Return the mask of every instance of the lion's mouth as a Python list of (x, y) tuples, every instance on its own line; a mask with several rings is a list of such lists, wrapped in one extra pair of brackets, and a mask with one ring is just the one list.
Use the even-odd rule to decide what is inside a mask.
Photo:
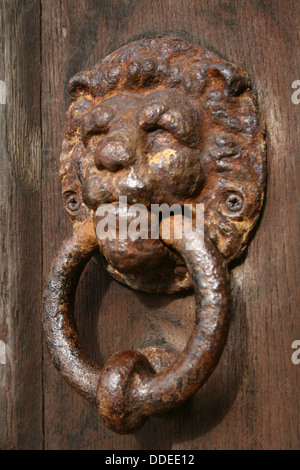
[(96, 258), (115, 279), (135, 289), (139, 289), (149, 292), (174, 292), (184, 289), (190, 288), (191, 282), (183, 262), (179, 255), (168, 247), (160, 238), (160, 217), (156, 214), (151, 212), (144, 204), (126, 204), (121, 200), (108, 203), (100, 204), (94, 214), (94, 225), (99, 251)]
[(151, 200), (155, 192), (152, 181), (150, 181), (149, 176), (139, 175), (133, 168), (125, 170), (124, 172), (111, 173), (107, 171), (102, 171), (88, 177), (82, 184), (82, 195), (83, 201), (88, 208), (96, 211), (100, 205), (109, 203), (110, 204), (115, 204), (126, 198), (126, 204), (130, 205), (137, 204), (142, 204), (150, 210)]
[(154, 217), (145, 205), (139, 204), (130, 205), (125, 202), (125, 198), (115, 202), (100, 204), (94, 214), (94, 227), (100, 252), (111, 266), (119, 272), (124, 273), (136, 274), (155, 269), (170, 257), (168, 248), (163, 244), (159, 238), (159, 219)]
[(132, 202), (125, 196), (120, 196), (118, 201), (111, 201), (109, 197), (104, 202), (99, 205), (94, 213), (94, 225), (97, 238), (101, 243), (107, 241), (112, 242), (120, 241), (130, 243), (140, 242), (140, 240), (155, 240), (159, 241), (159, 215), (151, 211), (150, 204), (146, 205), (145, 204)]

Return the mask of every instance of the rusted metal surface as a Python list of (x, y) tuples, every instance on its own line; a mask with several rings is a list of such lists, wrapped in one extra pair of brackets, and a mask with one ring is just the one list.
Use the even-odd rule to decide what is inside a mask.
[[(194, 330), (183, 353), (176, 360), (162, 348), (140, 351), (125, 351), (116, 353), (101, 369), (87, 357), (80, 344), (73, 318), (73, 303), (78, 279), (86, 263), (90, 258), (96, 246), (96, 239), (92, 227), (92, 218), (79, 225), (71, 238), (64, 243), (54, 262), (45, 293), (44, 308), (44, 327), (46, 332), (50, 354), (56, 368), (71, 385), (86, 398), (93, 402), (97, 401), (100, 415), (111, 430), (121, 433), (132, 432), (139, 428), (150, 414), (162, 412), (177, 406), (190, 397), (205, 382), (216, 366), (226, 341), (229, 322), (229, 305), (230, 301), (229, 278), (226, 263), (208, 238), (203, 246), (199, 238), (198, 248), (191, 251), (185, 249), (185, 239), (172, 239), (164, 241), (182, 255), (192, 279), (196, 301), (196, 316)], [(167, 367), (159, 369), (155, 365), (160, 357), (166, 358)]]
[[(62, 148), (60, 174), (66, 208), (74, 224), (74, 234), (63, 246), (54, 262), (46, 289), (44, 323), (51, 355), (55, 365), (65, 378), (86, 397), (97, 402), (100, 414), (110, 429), (121, 433), (132, 432), (151, 414), (165, 411), (181, 403), (198, 390), (217, 364), (227, 336), (229, 300), (227, 265), (244, 251), (262, 206), (265, 180), (265, 156), (263, 131), (255, 98), (251, 92), (249, 78), (241, 68), (220, 59), (210, 52), (181, 40), (156, 38), (142, 40), (123, 47), (98, 63), (92, 71), (80, 73), (71, 79), (68, 89), (73, 102), (68, 112), (68, 122)], [(79, 343), (72, 317), (72, 310), (76, 286), (82, 269), (92, 255), (116, 279), (134, 288), (152, 292), (173, 292), (193, 287), (197, 304), (195, 326), (184, 352), (177, 358), (159, 348), (139, 352), (127, 351), (115, 354), (101, 370), (87, 358)], [(136, 203), (144, 204), (149, 211), (151, 204), (205, 204), (205, 243), (196, 245), (192, 251), (186, 251), (183, 240), (171, 239), (103, 240), (96, 236), (97, 207), (110, 202), (112, 211), (119, 219), (121, 212), (118, 199), (126, 195), (128, 207)], [(181, 218), (173, 217), (176, 229), (181, 223)]]
[(185, 349), (179, 357), (163, 372), (155, 373), (145, 356), (135, 351), (127, 351), (115, 354), (104, 366), (100, 378), (97, 396), (99, 412), (109, 428), (123, 433), (132, 431), (142, 425), (146, 418), (152, 414), (161, 413), (181, 404), (197, 391), (210, 375), (218, 362), (226, 340), (228, 331), (230, 295), (229, 280), (226, 263), (211, 242), (207, 238), (205, 245), (198, 249), (189, 252), (185, 250), (185, 239), (179, 240), (172, 239), (167, 242), (182, 255), (193, 282), (196, 304), (195, 326)]
[(87, 399), (95, 401), (100, 368), (87, 357), (80, 344), (73, 318), (73, 308), (76, 288), (82, 271), (96, 247), (96, 240), (91, 219), (88, 219), (78, 228), (70, 238), (63, 243), (54, 261), (44, 295), (44, 311), (43, 322), (51, 358), (56, 368), (68, 382), (76, 388)]

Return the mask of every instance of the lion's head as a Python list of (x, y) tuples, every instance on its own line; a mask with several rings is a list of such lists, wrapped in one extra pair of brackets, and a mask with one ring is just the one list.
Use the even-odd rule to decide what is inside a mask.
[[(128, 205), (139, 203), (149, 208), (151, 204), (168, 204), (205, 203), (205, 224), (210, 237), (228, 262), (237, 257), (245, 247), (262, 205), (265, 175), (264, 142), (256, 100), (251, 92), (248, 75), (240, 68), (219, 58), (201, 47), (176, 39), (152, 38), (135, 42), (121, 48), (101, 61), (89, 72), (79, 73), (70, 80), (68, 90), (73, 102), (68, 111), (68, 123), (62, 148), (60, 173), (66, 209), (75, 223), (95, 214), (100, 204), (109, 203), (116, 214), (120, 215), (119, 197), (126, 196)], [(150, 238), (141, 240), (99, 240), (99, 260), (115, 278), (133, 287), (149, 291), (176, 291), (190, 286), (190, 278), (179, 255), (171, 250), (160, 240)]]

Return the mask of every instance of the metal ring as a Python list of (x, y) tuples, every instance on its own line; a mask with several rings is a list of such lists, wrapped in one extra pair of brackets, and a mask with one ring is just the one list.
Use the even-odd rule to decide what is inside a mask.
[(114, 354), (107, 362), (102, 369), (88, 358), (81, 345), (73, 319), (73, 310), (76, 288), (82, 271), (94, 252), (96, 245), (92, 218), (77, 226), (72, 236), (64, 242), (53, 263), (50, 277), (45, 290), (43, 323), (51, 356), (55, 366), (61, 374), (79, 393), (92, 402), (97, 402), (100, 415), (110, 429), (121, 434), (132, 432), (139, 428), (150, 415), (166, 411), (181, 404), (197, 391), (208, 378), (216, 366), (222, 352), (227, 336), (229, 321), (230, 292), (227, 265), (208, 237), (203, 244), (195, 239), (195, 250), (186, 250), (184, 237), (180, 240), (171, 240), (165, 241), (180, 253), (192, 278), (196, 302), (195, 325), (185, 349), (167, 370), (157, 373), (145, 355), (136, 351), (125, 351)]

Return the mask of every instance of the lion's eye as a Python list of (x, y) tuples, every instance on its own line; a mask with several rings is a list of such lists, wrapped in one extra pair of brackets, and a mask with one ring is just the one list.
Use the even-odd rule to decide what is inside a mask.
[(179, 130), (183, 127), (183, 118), (181, 113), (177, 110), (170, 110), (163, 104), (156, 103), (146, 108), (144, 108), (139, 117), (139, 124), (144, 130), (148, 131), (152, 131), (158, 128), (161, 128), (173, 133), (177, 134)]
[(83, 141), (86, 145), (89, 137), (93, 135), (102, 134), (108, 132), (110, 123), (113, 118), (113, 113), (111, 109), (99, 106), (95, 108), (91, 111), (87, 113), (82, 123), (81, 130)]
[(165, 105), (160, 103), (156, 103), (149, 106), (148, 106), (142, 110), (139, 116), (139, 121), (138, 121), (141, 128), (147, 131), (151, 131), (157, 129), (158, 126), (159, 128), (159, 123), (158, 125), (159, 120), (162, 115), (166, 110), (167, 109)]
[(193, 115), (191, 120), (190, 114), (174, 107), (169, 107), (164, 104), (156, 103), (143, 109), (139, 117), (139, 126), (149, 133), (158, 129), (163, 129), (171, 134), (180, 142), (192, 146), (197, 146), (199, 134), (199, 123), (198, 114), (192, 109), (191, 111)]
[(170, 110), (166, 112), (160, 117), (160, 118), (158, 123), (160, 127), (172, 133), (177, 137), (179, 137), (183, 136), (187, 133), (188, 129), (186, 129), (185, 123), (183, 119), (182, 115), (179, 111), (175, 110)]

